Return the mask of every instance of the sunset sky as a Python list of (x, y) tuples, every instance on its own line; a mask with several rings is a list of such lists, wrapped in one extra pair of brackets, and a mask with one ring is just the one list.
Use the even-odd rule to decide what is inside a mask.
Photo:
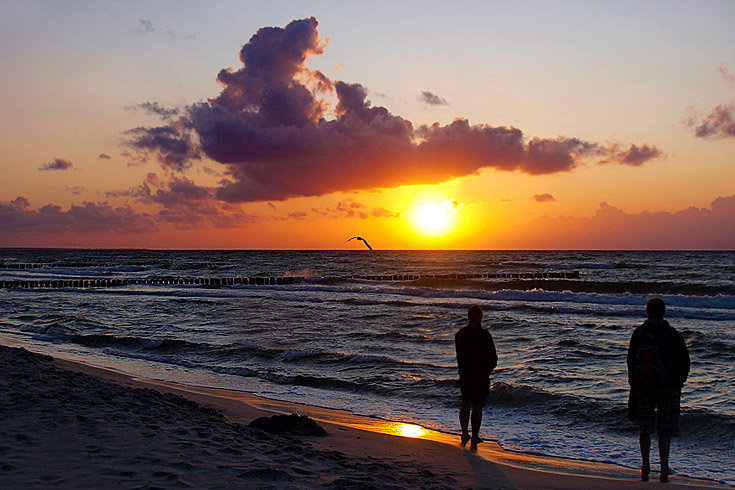
[(353, 236), (362, 236), (378, 249), (735, 249), (735, 2), (610, 2), (206, 2), (2, 1), (0, 98), (0, 246), (269, 249), (365, 249)]

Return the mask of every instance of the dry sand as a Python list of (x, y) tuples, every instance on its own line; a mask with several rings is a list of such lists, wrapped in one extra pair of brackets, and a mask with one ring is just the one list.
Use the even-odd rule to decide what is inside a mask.
[[(244, 392), (201, 388), (134, 378), (109, 370), (35, 354), (22, 349), (0, 346), (0, 488), (52, 487), (57, 488), (121, 487), (272, 488), (320, 487), (361, 488), (649, 488), (663, 484), (638, 482), (638, 472), (617, 466), (511, 453), (490, 442), (481, 444), (477, 454), (460, 447), (458, 437), (429, 431), (417, 438), (401, 437), (404, 425), (355, 416), (346, 412), (264, 399)], [(258, 416), (292, 412), (309, 415), (329, 432), (325, 437), (276, 436), (246, 426)], [(666, 488), (701, 486), (708, 484), (674, 476)]]

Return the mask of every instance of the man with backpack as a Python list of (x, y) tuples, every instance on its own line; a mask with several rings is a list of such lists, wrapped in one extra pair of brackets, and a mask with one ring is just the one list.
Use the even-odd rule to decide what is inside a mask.
[(690, 367), (689, 353), (683, 338), (664, 318), (665, 304), (661, 298), (655, 297), (647, 301), (646, 308), (648, 319), (633, 332), (630, 342), (627, 358), (628, 372), (632, 401), (637, 408), (637, 415), (640, 431), (640, 447), (642, 459), (641, 480), (647, 482), (650, 471), (650, 459), (651, 433), (657, 432), (661, 468), (659, 481), (666, 482), (671, 471), (669, 467), (669, 454), (671, 437), (678, 434), (678, 422), (680, 407), (681, 389), (687, 378)]

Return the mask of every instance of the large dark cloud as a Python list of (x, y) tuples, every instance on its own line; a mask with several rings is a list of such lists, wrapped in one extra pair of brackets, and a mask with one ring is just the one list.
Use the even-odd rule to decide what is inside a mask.
[(711, 137), (720, 138), (730, 138), (735, 137), (735, 103), (728, 105), (719, 105), (714, 108), (711, 113), (700, 121), (689, 120), (689, 124), (693, 127), (696, 137), (707, 138)]
[(369, 102), (367, 89), (360, 84), (329, 80), (323, 73), (305, 68), (307, 58), (323, 53), (326, 42), (318, 35), (316, 18), (294, 20), (283, 28), (269, 27), (260, 29), (240, 50), (241, 68), (221, 70), (216, 79), (224, 86), (218, 97), (189, 107), (181, 118), (161, 127), (137, 128), (128, 132), (130, 146), (140, 151), (154, 153), (167, 169), (183, 172), (202, 151), (209, 158), (225, 165), (225, 175), (216, 191), (216, 198), (231, 202), (279, 200), (300, 196), (315, 196), (337, 191), (348, 191), (414, 184), (431, 184), (474, 174), (486, 168), (538, 175), (568, 171), (586, 162), (639, 165), (660, 155), (659, 149), (646, 145), (631, 145), (629, 151), (622, 151), (614, 144), (605, 146), (571, 137), (543, 138), (526, 136), (520, 129), (486, 124), (473, 125), (461, 117), (448, 125), (414, 126), (412, 122)]
[(50, 162), (45, 163), (40, 166), (38, 170), (40, 171), (59, 170), (67, 170), (73, 168), (73, 163), (67, 160), (59, 158), (56, 158)]

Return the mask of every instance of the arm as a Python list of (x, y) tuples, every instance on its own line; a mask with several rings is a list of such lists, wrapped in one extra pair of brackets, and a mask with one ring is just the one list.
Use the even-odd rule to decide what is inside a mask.
[(498, 358), (494, 342), (492, 337), (488, 331), (489, 342), (488, 351), (489, 364), (488, 375), (496, 368)]
[(640, 342), (638, 337), (635, 332), (631, 337), (627, 355), (628, 379), (629, 385), (632, 386), (635, 384), (635, 371), (636, 357)]
[(679, 379), (678, 379), (680, 386), (683, 386), (687, 379), (690, 369), (690, 358), (686, 344), (681, 334), (678, 331), (676, 336), (677, 348), (677, 363)]

